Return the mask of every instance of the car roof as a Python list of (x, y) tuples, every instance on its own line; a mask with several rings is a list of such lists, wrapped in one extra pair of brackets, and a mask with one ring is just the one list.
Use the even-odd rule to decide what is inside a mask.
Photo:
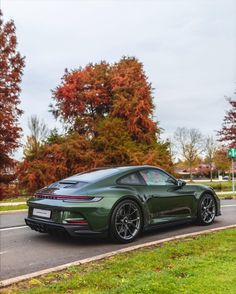
[(96, 182), (101, 180), (105, 178), (111, 177), (117, 175), (123, 174), (125, 172), (133, 171), (133, 172), (146, 168), (155, 168), (157, 167), (146, 165), (134, 165), (132, 166), (123, 166), (107, 167), (103, 167), (94, 169), (80, 173), (74, 175), (63, 180), (64, 181), (73, 181)]

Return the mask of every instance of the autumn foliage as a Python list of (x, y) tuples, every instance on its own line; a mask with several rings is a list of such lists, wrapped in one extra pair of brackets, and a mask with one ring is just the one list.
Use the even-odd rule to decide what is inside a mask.
[(19, 178), (21, 185), (31, 192), (54, 181), (81, 171), (103, 166), (149, 164), (160, 166), (170, 171), (172, 170), (172, 164), (168, 148), (168, 143), (161, 143), (159, 137), (159, 128), (153, 118), (154, 106), (152, 96), (152, 89), (143, 69), (143, 65), (136, 58), (123, 58), (118, 62), (112, 65), (105, 62), (97, 64), (89, 64), (84, 68), (65, 72), (60, 84), (53, 92), (53, 104), (50, 108), (55, 117), (61, 121), (66, 128), (66, 132), (63, 136), (53, 132), (41, 144), (36, 156), (25, 156), (25, 160), (19, 167)]
[(62, 83), (53, 92), (53, 97), (56, 102), (55, 107), (53, 107), (52, 111), (55, 117), (60, 119), (60, 120), (72, 129), (80, 134), (90, 135), (94, 135), (96, 122), (107, 115), (110, 111), (111, 103), (112, 98), (110, 94), (111, 90), (108, 80), (109, 72), (109, 65), (104, 62), (100, 64), (89, 64), (83, 69), (74, 70), (70, 72), (66, 71), (62, 79)]
[(24, 59), (17, 50), (17, 41), (15, 31), (15, 26), (13, 21), (3, 23), (1, 10), (0, 12), (0, 197), (2, 197), (6, 188), (5, 184), (9, 183), (14, 177), (12, 170), (15, 164), (14, 160), (11, 157), (12, 153), (19, 145), (19, 139), (21, 135), (21, 129), (18, 124), (19, 118), (23, 111), (19, 108), (20, 100), (19, 98), (21, 90), (20, 86), (24, 65)]
[(130, 134), (135, 141), (148, 143), (155, 142), (157, 135), (157, 124), (153, 120), (153, 111), (154, 107), (152, 99), (152, 89), (143, 70), (142, 64), (135, 59), (124, 59), (112, 66), (111, 75), (112, 102), (111, 115), (113, 117), (117, 117), (123, 119)]
[(219, 140), (219, 141), (224, 143), (228, 147), (232, 148), (236, 148), (236, 100), (234, 100), (230, 98), (227, 99), (230, 104), (231, 108), (226, 114), (223, 122), (222, 129), (218, 132)]
[(218, 170), (222, 172), (226, 172), (225, 171), (230, 169), (231, 165), (231, 160), (228, 156), (227, 154), (227, 150), (228, 149), (220, 147), (222, 148), (217, 149), (215, 153), (214, 159), (214, 163), (217, 169)]
[(92, 137), (96, 136), (96, 127), (98, 122), (108, 116), (112, 118), (121, 118), (134, 141), (151, 143), (155, 139), (158, 131), (156, 123), (152, 119), (154, 106), (152, 100), (152, 89), (143, 70), (143, 65), (134, 58), (123, 58), (119, 62), (112, 65), (102, 62), (99, 64), (89, 64), (84, 69), (74, 70), (70, 72), (66, 71), (62, 79), (62, 83), (53, 91), (53, 97), (56, 104), (51, 108), (56, 118), (60, 118), (69, 128), (81, 134), (85, 134)]
[(79, 171), (84, 171), (100, 164), (99, 157), (91, 147), (91, 142), (87, 141), (84, 137), (77, 133), (66, 135), (62, 137), (54, 138), (49, 137), (49, 140), (43, 144), (37, 154), (37, 158), (32, 160), (26, 156), (25, 160), (18, 166), (18, 176), (21, 187), (27, 189), (28, 192), (33, 192), (41, 187), (60, 179), (78, 172)]

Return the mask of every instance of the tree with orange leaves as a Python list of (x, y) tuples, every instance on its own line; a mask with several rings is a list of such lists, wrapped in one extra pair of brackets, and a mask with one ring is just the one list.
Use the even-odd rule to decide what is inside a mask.
[(48, 136), (47, 141), (43, 143), (34, 155), (25, 153), (25, 157), (18, 167), (18, 176), (20, 187), (29, 192), (33, 192), (40, 188), (58, 180), (79, 172), (94, 168), (97, 166), (103, 165), (103, 157), (93, 149), (90, 141), (83, 136), (77, 133), (70, 134), (63, 136), (55, 136), (54, 132)]
[(95, 127), (98, 120), (109, 114), (112, 103), (111, 88), (109, 79), (110, 65), (102, 61), (100, 64), (88, 64), (84, 69), (80, 68), (77, 70), (70, 71), (66, 70), (64, 75), (62, 78), (62, 82), (53, 92), (53, 97), (55, 101), (55, 106), (51, 105), (51, 110), (55, 117), (60, 119), (67, 127), (67, 129), (89, 136), (94, 136), (96, 132)]
[(154, 142), (157, 138), (158, 130), (156, 122), (153, 119), (153, 111), (154, 109), (152, 93), (152, 88), (143, 69), (143, 65), (136, 58), (125, 58), (125, 57), (111, 67), (111, 79), (112, 98), (111, 116), (120, 118), (124, 120), (127, 128), (132, 137), (135, 141), (149, 143)]
[(159, 132), (156, 122), (153, 121), (153, 113), (154, 107), (152, 99), (152, 88), (143, 69), (143, 65), (135, 58), (130, 58), (124, 57), (118, 62), (112, 65), (102, 62), (99, 64), (88, 64), (85, 68), (71, 71), (66, 71), (62, 79), (62, 83), (53, 91), (54, 106), (51, 105), (52, 111), (55, 117), (60, 119), (68, 128), (83, 134), (87, 134), (90, 138), (97, 135), (96, 126), (100, 120), (107, 117), (118, 118), (123, 120), (132, 138), (136, 141), (150, 143), (156, 140)]
[(19, 168), (19, 176), (20, 184), (31, 192), (61, 178), (96, 167), (108, 166), (148, 164), (160, 166), (171, 172), (173, 168), (168, 143), (161, 142), (159, 138), (159, 128), (153, 118), (154, 105), (152, 100), (152, 88), (143, 69), (143, 65), (136, 59), (123, 57), (119, 62), (112, 64), (104, 62), (97, 64), (89, 64), (84, 68), (65, 72), (60, 85), (53, 92), (54, 105), (51, 105), (51, 110), (56, 118), (60, 119), (66, 127), (67, 133), (62, 136), (53, 131), (33, 157), (25, 151), (25, 159)]
[(236, 100), (231, 98), (227, 97), (227, 101), (228, 101), (231, 107), (231, 109), (227, 111), (222, 125), (222, 129), (219, 131), (218, 132), (218, 137), (219, 137), (218, 141), (223, 142), (223, 144), (230, 148), (236, 148)]
[[(11, 169), (14, 163), (13, 159), (11, 157), (12, 153), (19, 145), (19, 140), (21, 133), (21, 129), (18, 124), (19, 118), (23, 111), (19, 107), (20, 101), (19, 97), (21, 91), (20, 86), (24, 65), (24, 59), (17, 50), (17, 41), (15, 31), (16, 29), (13, 21), (8, 21), (4, 25), (1, 12), (0, 10), (0, 194), (3, 193), (3, 183), (8, 183), (12, 178), (11, 172), (9, 176), (9, 169)], [(1, 191), (2, 186), (2, 193)]]

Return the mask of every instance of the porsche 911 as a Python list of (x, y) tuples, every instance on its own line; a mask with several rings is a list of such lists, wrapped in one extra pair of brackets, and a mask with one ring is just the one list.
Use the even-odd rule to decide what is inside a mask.
[(213, 189), (208, 186), (189, 184), (177, 179), (160, 168), (149, 166), (122, 166), (96, 169), (74, 175), (54, 183), (36, 192), (34, 196), (28, 200), (28, 217), (24, 220), (30, 228), (39, 232), (52, 234), (60, 232), (73, 236), (90, 235), (109, 235), (112, 239), (121, 243), (127, 243), (132, 241), (143, 231), (167, 225), (188, 222), (195, 222), (201, 225), (211, 225), (216, 217), (220, 215), (220, 201)]

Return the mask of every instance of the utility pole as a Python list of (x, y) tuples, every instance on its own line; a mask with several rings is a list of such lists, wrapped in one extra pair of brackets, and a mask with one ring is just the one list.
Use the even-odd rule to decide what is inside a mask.
[(235, 194), (235, 186), (234, 171), (234, 157), (232, 157), (232, 187), (233, 197)]

